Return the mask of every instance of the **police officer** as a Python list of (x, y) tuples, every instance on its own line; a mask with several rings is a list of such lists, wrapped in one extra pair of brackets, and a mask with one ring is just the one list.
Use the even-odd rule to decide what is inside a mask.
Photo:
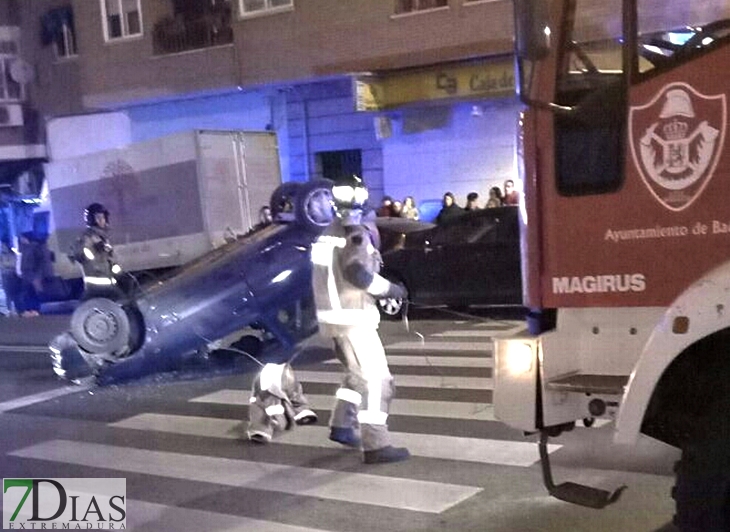
[(119, 296), (121, 292), (117, 284), (116, 275), (121, 272), (120, 266), (113, 260), (113, 248), (108, 238), (109, 218), (109, 211), (101, 203), (92, 203), (84, 210), (84, 219), (86, 228), (73, 247), (70, 258), (81, 265), (84, 278), (84, 298), (98, 297), (114, 297)]
[(402, 285), (391, 283), (380, 275), (379, 235), (372, 216), (364, 211), (368, 192), (360, 178), (353, 176), (344, 181), (339, 181), (333, 188), (336, 217), (331, 224), (312, 246), (313, 286), (318, 321), (321, 333), (334, 339), (336, 355), (345, 367), (345, 375), (341, 386), (337, 391), (335, 404), (330, 421), (330, 439), (345, 445), (363, 448), (363, 462), (368, 464), (394, 462), (407, 459), (410, 455), (406, 448), (396, 448), (391, 445), (387, 424), (389, 405), (394, 394), (394, 381), (388, 367), (383, 346), (377, 331), (380, 318), (374, 299), (389, 297), (406, 298), (407, 292)]

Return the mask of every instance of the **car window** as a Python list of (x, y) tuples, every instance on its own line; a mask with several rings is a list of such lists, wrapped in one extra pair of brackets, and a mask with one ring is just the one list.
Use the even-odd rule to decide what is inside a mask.
[(436, 245), (477, 244), (482, 244), (496, 241), (497, 237), (496, 227), (498, 223), (497, 218), (486, 213), (480, 212), (466, 214), (442, 226), (436, 228), (432, 236), (432, 243)]
[(466, 229), (462, 223), (451, 223), (436, 228), (430, 238), (431, 243), (435, 245), (453, 245), (465, 242), (466, 238)]

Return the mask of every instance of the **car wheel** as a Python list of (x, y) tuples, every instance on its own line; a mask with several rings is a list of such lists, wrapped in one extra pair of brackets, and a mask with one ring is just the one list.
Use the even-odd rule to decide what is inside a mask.
[(405, 307), (404, 300), (401, 298), (385, 298), (376, 300), (377, 307), (383, 318), (394, 320), (402, 318)]
[(102, 353), (116, 355), (123, 354), (130, 349), (130, 337), (131, 327), (128, 315), (119, 303), (105, 298), (94, 298), (81, 303), (73, 313), (71, 319), (71, 333), (80, 347), (89, 353), (98, 354)]
[(331, 190), (332, 186), (332, 182), (328, 180), (319, 180), (303, 184), (301, 188), (297, 193), (296, 204), (296, 219), (298, 223), (306, 229), (318, 232), (329, 226), (333, 219), (333, 199)]

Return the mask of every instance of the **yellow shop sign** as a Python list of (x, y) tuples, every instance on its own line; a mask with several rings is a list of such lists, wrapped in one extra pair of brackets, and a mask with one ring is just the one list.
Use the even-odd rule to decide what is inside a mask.
[(357, 76), (354, 80), (354, 89), (356, 100), (356, 111), (377, 111), (415, 102), (445, 99), (491, 98), (508, 96), (514, 93), (515, 88), (514, 75), (514, 67), (512, 61), (503, 60), (496, 62), (470, 63), (465, 65), (436, 67), (424, 70), (376, 75), (367, 75)]

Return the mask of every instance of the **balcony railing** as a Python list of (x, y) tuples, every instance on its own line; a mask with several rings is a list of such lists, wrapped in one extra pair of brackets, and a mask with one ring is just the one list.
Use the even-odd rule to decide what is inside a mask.
[(159, 55), (176, 53), (233, 43), (233, 32), (230, 22), (230, 17), (225, 14), (213, 13), (195, 19), (187, 20), (180, 16), (166, 18), (156, 23), (153, 30), (153, 53)]

